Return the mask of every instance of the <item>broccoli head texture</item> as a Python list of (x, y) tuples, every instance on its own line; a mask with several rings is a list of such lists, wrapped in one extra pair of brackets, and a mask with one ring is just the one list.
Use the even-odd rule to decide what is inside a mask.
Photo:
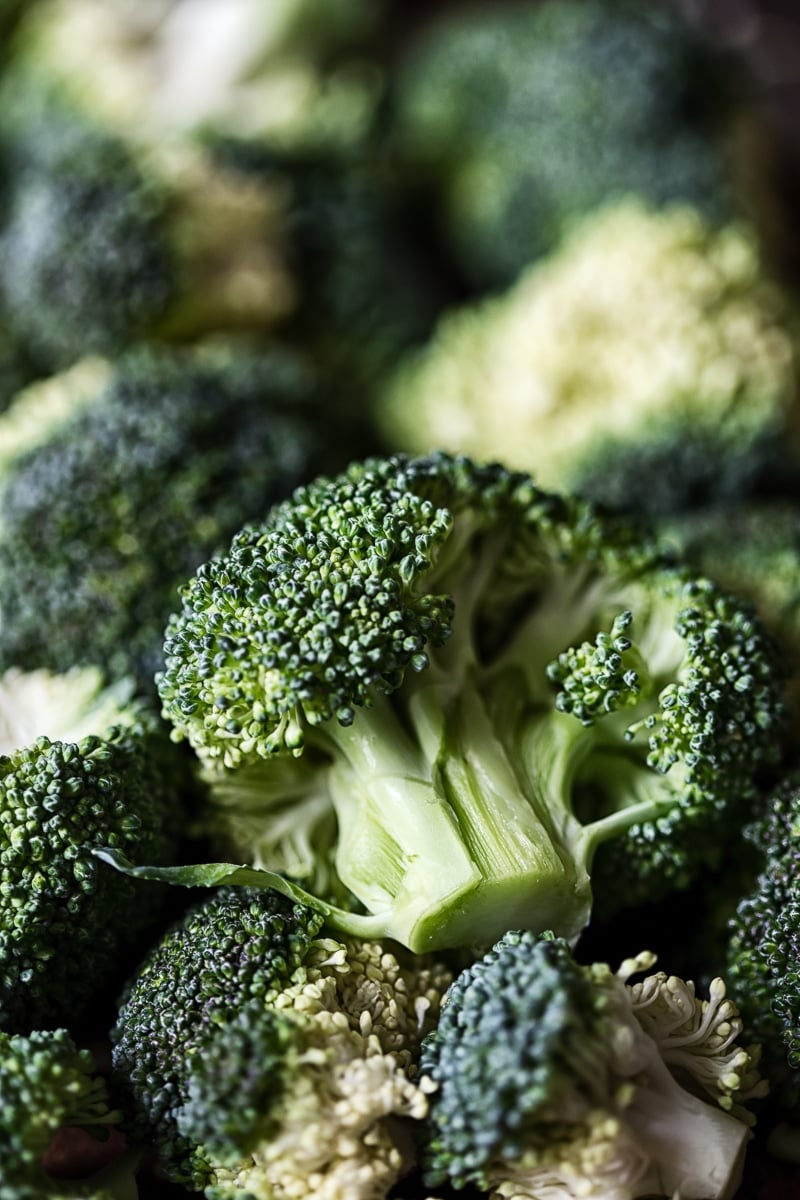
[(125, 682), (103, 689), (100, 671), (87, 668), (59, 676), (10, 670), (0, 677), (0, 1028), (19, 1033), (57, 1021), (73, 1028), (117, 979), (119, 956), (131, 948), (160, 914), (161, 896), (107, 871), (91, 851), (96, 847), (112, 844), (131, 855), (148, 854), (168, 862), (180, 820), (183, 759), (176, 758), (156, 716), (131, 697), (131, 687)]
[(732, 190), (717, 135), (732, 98), (715, 89), (711, 54), (673, 5), (612, 0), (551, 0), (545, 3), (496, 3), (490, 6), (458, 6), (428, 26), (400, 59), (391, 90), (391, 130), (397, 154), (408, 170), (427, 173), (444, 236), (467, 279), (485, 287), (507, 286), (530, 261), (552, 251), (575, 220), (612, 199), (635, 194), (655, 207), (678, 201), (691, 203), (716, 221), (732, 211)]
[(128, 988), (112, 1035), (114, 1076), (127, 1102), (132, 1136), (154, 1140), (169, 1178), (204, 1192), (215, 1200), (247, 1194), (257, 1200), (312, 1195), (322, 1200), (379, 1200), (414, 1161), (411, 1129), (428, 1112), (425, 1088), (413, 1078), (421, 1040), (436, 1021), (440, 998), (453, 976), (444, 968), (422, 959), (399, 960), (391, 949), (375, 942), (331, 939), (316, 913), (271, 891), (220, 889), (196, 907), (160, 941)]
[[(788, 777), (772, 792), (761, 816), (745, 830), (745, 835), (760, 853), (763, 867), (749, 895), (743, 897), (730, 924), (726, 975), (736, 994), (748, 1032), (762, 1044), (765, 1075), (770, 1079), (773, 1107), (776, 1115), (800, 1126), (800, 777)], [(800, 1136), (796, 1135), (794, 1155), (799, 1156)]]
[(0, 611), (0, 663), (60, 671), (81, 663), (103, 663), (114, 677), (131, 673), (152, 689), (152, 674), (160, 663), (164, 627), (181, 581), (209, 556), (225, 546), (239, 526), (327, 464), (346, 462), (346, 414), (325, 407), (321, 373), (299, 353), (276, 346), (255, 350), (228, 344), (191, 350), (138, 348), (115, 360), (86, 359), (45, 382), (26, 389), (0, 419)]
[(798, 452), (794, 408), (797, 359), (788, 300), (763, 274), (754, 240), (743, 226), (713, 229), (695, 210), (683, 207), (655, 211), (628, 198), (586, 218), (550, 257), (530, 268), (508, 292), (446, 313), (427, 347), (403, 359), (376, 403), (376, 418), (396, 448), (425, 453), (430, 447), (491, 456), (532, 472), (543, 486), (576, 491), (613, 509), (645, 515), (680, 510), (717, 499), (726, 504), (762, 487), (796, 489)]
[[(236, 535), (229, 551), (202, 565), (182, 591), (182, 607), (169, 620), (158, 688), (175, 740), (188, 739), (205, 766), (212, 841), (248, 867), (237, 880), (254, 885), (260, 867), (269, 887), (281, 871), (309, 884), (327, 917), (346, 932), (395, 938), (415, 951), (491, 942), (512, 924), (576, 937), (591, 911), (591, 870), (610, 905), (632, 904), (680, 886), (721, 858), (753, 793), (757, 772), (776, 757), (783, 722), (782, 673), (776, 652), (747, 609), (710, 584), (663, 563), (648, 544), (602, 519), (583, 501), (544, 492), (525, 474), (440, 453), (426, 458), (376, 458), (354, 463), (339, 477), (319, 477)], [(332, 909), (318, 882), (331, 868), (364, 914)], [(173, 877), (178, 883), (234, 881), (224, 863)]]
[(62, 1197), (112, 1197), (89, 1184), (84, 1187), (75, 1181), (56, 1181), (47, 1171), (47, 1152), (59, 1130), (70, 1126), (92, 1131), (99, 1137), (108, 1136), (109, 1129), (119, 1123), (122, 1115), (112, 1107), (106, 1082), (98, 1073), (94, 1059), (89, 1049), (79, 1049), (67, 1029), (37, 1030), (27, 1035), (0, 1033), (0, 1160), (2, 1164), (0, 1183), (0, 1200), (38, 1200)]
[(604, 963), (580, 965), (564, 940), (511, 931), (474, 965), (461, 973), (446, 994), (436, 1029), (422, 1042), (421, 1071), (435, 1084), (423, 1153), (425, 1180), (432, 1185), (449, 1182), (458, 1189), (472, 1184), (493, 1197), (594, 1197), (615, 1200), (654, 1195), (730, 1198), (738, 1187), (751, 1118), (741, 1102), (764, 1094), (756, 1051), (738, 1046), (741, 1022), (721, 980), (715, 981), (708, 1001), (697, 998), (692, 984), (660, 972), (631, 985), (628, 977), (654, 965), (649, 952), (625, 961), (616, 974)]
[(268, 328), (292, 306), (293, 291), (281, 259), (281, 201), (256, 182), (219, 167), (203, 149), (187, 146), (138, 154), (129, 143), (91, 121), (56, 96), (29, 89), (24, 79), (12, 87), (0, 133), (6, 175), (0, 241), (0, 294), (8, 324), (44, 371), (61, 369), (87, 353), (114, 354), (143, 336), (179, 341), (214, 330)]

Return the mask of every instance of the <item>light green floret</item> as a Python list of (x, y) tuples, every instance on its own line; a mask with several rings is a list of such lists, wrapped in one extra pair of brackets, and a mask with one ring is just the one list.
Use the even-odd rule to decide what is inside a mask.
[(216, 852), (244, 865), (215, 864), (166, 872), (176, 882), (237, 882), (275, 885), (319, 907), (337, 928), (368, 936), (391, 936), (415, 950), (489, 942), (511, 924), (576, 936), (591, 912), (595, 851), (609, 841), (618, 853), (598, 862), (606, 906), (631, 904), (683, 885), (723, 852), (751, 795), (755, 772), (775, 755), (783, 716), (780, 668), (749, 612), (708, 584), (662, 564), (649, 546), (604, 523), (583, 503), (543, 492), (525, 475), (442, 455), (367, 460), (334, 479), (320, 478), (235, 537), (229, 552), (205, 564), (183, 590), (182, 610), (170, 619), (158, 687), (175, 739), (188, 739), (202, 761), (211, 795), (205, 824)]
[(737, 1045), (743, 1024), (720, 979), (713, 981), (708, 1001), (696, 997), (693, 984), (659, 972), (631, 985), (630, 976), (651, 969), (655, 957), (647, 952), (625, 961), (615, 974), (604, 962), (580, 966), (563, 940), (510, 931), (489, 953), (459, 976), (446, 995), (438, 1026), (422, 1045), (421, 1069), (434, 1083), (423, 1162), (427, 1184), (448, 1183), (458, 1189), (472, 1184), (493, 1198), (583, 1197), (616, 1200), (657, 1195), (726, 1200), (737, 1190), (753, 1117), (743, 1105), (766, 1094), (766, 1085), (758, 1075), (758, 1050)]
[(753, 238), (740, 226), (713, 230), (697, 212), (683, 206), (656, 212), (628, 199), (585, 219), (549, 258), (531, 269), (505, 294), (445, 315), (428, 348), (401, 364), (384, 397), (379, 417), (394, 445), (418, 453), (433, 447), (491, 457), (531, 471), (543, 487), (574, 488), (617, 507), (656, 510), (684, 506), (704, 494), (731, 495), (769, 467), (772, 473), (787, 451), (788, 421), (794, 399), (796, 358), (785, 302), (763, 276)]

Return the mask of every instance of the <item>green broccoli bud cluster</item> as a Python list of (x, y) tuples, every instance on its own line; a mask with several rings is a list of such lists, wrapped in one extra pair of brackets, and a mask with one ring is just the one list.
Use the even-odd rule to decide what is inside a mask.
[(641, 655), (626, 635), (632, 620), (632, 612), (626, 610), (614, 618), (610, 633), (597, 633), (594, 643), (570, 648), (547, 667), (547, 675), (551, 682), (560, 686), (555, 698), (555, 706), (559, 711), (572, 714), (585, 725), (593, 725), (595, 718), (636, 704), (647, 676), (645, 663)]
[(158, 916), (163, 897), (103, 868), (92, 850), (110, 844), (125, 853), (168, 861), (181, 818), (185, 768), (176, 761), (156, 716), (132, 698), (129, 683), (104, 690), (100, 672), (88, 668), (61, 676), (10, 671), (0, 678), (0, 1028), (20, 1033), (55, 1021), (73, 1027), (118, 979), (120, 956), (132, 949)]
[(130, 985), (113, 1032), (114, 1077), (130, 1100), (133, 1134), (154, 1139), (169, 1177), (219, 1199), (246, 1194), (262, 1198), (307, 1194), (363, 1200), (386, 1193), (413, 1162), (413, 1149), (404, 1126), (420, 1121), (428, 1111), (426, 1090), (414, 1077), (420, 1042), (436, 1020), (440, 998), (452, 978), (445, 968), (419, 959), (405, 965), (389, 948), (370, 941), (336, 940), (327, 935), (317, 914), (276, 894), (224, 888), (196, 906), (154, 949)]
[(46, 1170), (46, 1155), (59, 1129), (69, 1126), (95, 1131), (98, 1136), (107, 1136), (109, 1129), (120, 1122), (121, 1114), (112, 1108), (106, 1082), (99, 1074), (91, 1051), (79, 1048), (65, 1028), (49, 1031), (35, 1031), (27, 1035), (0, 1033), (0, 1161), (2, 1165), (0, 1196), (3, 1200), (36, 1200), (41, 1197), (100, 1196), (100, 1192), (64, 1181), (57, 1183)]
[[(203, 565), (182, 591), (182, 608), (169, 621), (158, 688), (176, 740), (188, 739), (204, 765), (211, 814), (203, 823), (216, 845), (248, 865), (239, 877), (235, 863), (200, 866), (195, 882), (239, 881), (270, 886), (323, 888), (332, 871), (337, 882), (321, 894), (301, 893), (344, 931), (395, 938), (417, 951), (493, 939), (510, 923), (576, 937), (591, 911), (595, 851), (603, 905), (634, 903), (681, 886), (722, 857), (755, 794), (757, 772), (776, 759), (784, 716), (781, 664), (750, 611), (703, 579), (696, 580), (663, 562), (652, 546), (605, 522), (583, 503), (543, 492), (524, 474), (441, 454), (417, 460), (400, 456), (355, 463), (339, 478), (320, 477), (235, 536), (230, 551)], [(620, 610), (635, 614), (637, 675), (648, 684), (637, 692), (628, 678), (624, 705), (598, 702), (598, 679), (606, 686), (607, 640), (622, 638)], [(180, 883), (192, 882), (191, 869), (180, 868)]]
[(299, 353), (277, 346), (256, 350), (224, 345), (180, 351), (152, 348), (135, 349), (113, 361), (86, 358), (65, 372), (22, 392), (0, 420), (0, 612), (0, 659), (4, 664), (61, 671), (81, 663), (105, 663), (111, 677), (133, 673), (147, 687), (160, 660), (163, 632), (178, 585), (206, 558), (224, 546), (239, 526), (338, 455), (344, 427), (326, 440), (325, 389), (317, 369)]
[(504, 3), (465, 10), (462, 5), (430, 22), (402, 55), (390, 90), (391, 129), (397, 155), (407, 170), (427, 173), (437, 218), (454, 257), (468, 279), (494, 288), (508, 285), (529, 262), (553, 250), (576, 220), (611, 200), (634, 195), (655, 207), (682, 201), (717, 221), (733, 208), (729, 172), (718, 138), (718, 121), (729, 100), (715, 85), (714, 55), (693, 27), (670, 5), (612, 0), (550, 0), (546, 4)]
[(720, 981), (715, 981), (709, 1001), (696, 999), (692, 985), (660, 973), (631, 986), (629, 977), (654, 965), (649, 953), (625, 961), (615, 975), (606, 964), (579, 965), (564, 940), (511, 931), (490, 951), (459, 975), (446, 995), (437, 1027), (422, 1043), (421, 1070), (435, 1085), (422, 1160), (427, 1184), (449, 1182), (459, 1189), (471, 1184), (492, 1196), (537, 1197), (547, 1194), (636, 1197), (662, 1193), (732, 1197), (741, 1178), (742, 1161), (752, 1119), (742, 1103), (763, 1096), (766, 1086), (759, 1078), (757, 1052), (738, 1046), (741, 1022)]

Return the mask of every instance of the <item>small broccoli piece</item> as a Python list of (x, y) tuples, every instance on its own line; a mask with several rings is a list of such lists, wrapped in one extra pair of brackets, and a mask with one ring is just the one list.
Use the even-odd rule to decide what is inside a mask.
[(679, 520), (669, 518), (659, 525), (666, 541), (687, 562), (723, 587), (745, 598), (755, 607), (763, 623), (780, 644), (790, 672), (789, 697), (795, 710), (800, 702), (800, 511), (788, 502), (764, 501), (737, 506), (720, 506), (683, 514)]
[(41, 1200), (45, 1197), (57, 1200), (61, 1197), (111, 1198), (111, 1193), (102, 1191), (90, 1182), (80, 1184), (75, 1180), (55, 1180), (46, 1168), (48, 1151), (56, 1135), (67, 1127), (84, 1129), (99, 1137), (108, 1137), (109, 1130), (120, 1123), (121, 1114), (112, 1107), (105, 1080), (99, 1075), (91, 1051), (79, 1048), (65, 1028), (49, 1031), (33, 1031), (28, 1036), (0, 1032), (0, 1159), (1, 1165), (0, 1200)]
[(111, 843), (127, 854), (152, 856), (168, 862), (181, 817), (182, 759), (176, 759), (157, 718), (132, 698), (129, 683), (103, 689), (99, 671), (88, 668), (59, 676), (11, 671), (0, 677), (0, 1028), (19, 1033), (56, 1022), (74, 1027), (102, 997), (104, 989), (118, 985), (120, 955), (130, 951), (159, 914), (162, 897), (106, 870), (91, 851)]
[[(576, 937), (590, 915), (593, 872), (609, 905), (634, 904), (681, 886), (722, 859), (754, 792), (756, 774), (776, 756), (783, 722), (782, 675), (776, 652), (746, 609), (710, 584), (663, 563), (649, 545), (604, 522), (583, 502), (540, 491), (525, 474), (440, 454), (423, 459), (379, 458), (353, 464), (338, 478), (321, 477), (235, 536), (229, 551), (201, 566), (182, 592), (182, 608), (170, 618), (158, 688), (175, 739), (188, 739), (204, 764), (218, 844), (235, 845), (239, 862), (291, 873), (313, 890), (329, 867), (367, 913), (333, 912), (327, 895), (315, 895), (327, 917), (346, 932), (392, 937), (416, 951), (490, 942), (512, 924)], [(605, 634), (626, 624), (641, 687), (628, 704), (597, 705), (597, 673), (584, 671)], [(237, 875), (223, 864), (166, 873), (180, 882), (258, 881), (256, 870)]]
[(113, 354), (143, 336), (179, 341), (215, 330), (265, 329), (292, 307), (292, 288), (281, 259), (281, 200), (256, 182), (219, 167), (204, 150), (188, 145), (136, 153), (132, 146), (51, 97), (28, 92), (23, 79), (5, 105), (7, 113), (0, 127), (6, 176), (0, 243), (0, 292), (8, 324), (43, 371), (60, 369), (88, 353)]
[(691, 208), (674, 208), (657, 212), (628, 199), (586, 219), (551, 257), (533, 267), (506, 294), (447, 313), (428, 347), (405, 358), (378, 403), (377, 416), (395, 447), (424, 453), (431, 447), (492, 456), (532, 472), (542, 486), (573, 490), (614, 509), (642, 515), (695, 507), (705, 500), (737, 501), (760, 486), (795, 488), (799, 453), (792, 405), (797, 364), (787, 301), (763, 275), (753, 239), (743, 226), (714, 230)]
[[(763, 867), (750, 894), (743, 897), (731, 922), (728, 950), (727, 977), (737, 996), (748, 1033), (763, 1044), (764, 1070), (770, 1081), (775, 1113), (800, 1127), (800, 778), (785, 779), (772, 793), (760, 818), (746, 829), (745, 836), (760, 852)], [(793, 1156), (800, 1161), (800, 1134), (795, 1134)]]
[(133, 350), (114, 361), (88, 359), (21, 394), (0, 421), (0, 664), (62, 671), (78, 663), (104, 663), (111, 677), (132, 673), (151, 690), (153, 671), (160, 665), (164, 626), (175, 601), (177, 587), (203, 560), (225, 546), (238, 527), (330, 462), (339, 467), (349, 459), (348, 414), (328, 403), (320, 372), (298, 353), (277, 346), (256, 351), (230, 345), (183, 351), (150, 348)]
[(575, 220), (610, 200), (634, 194), (655, 207), (683, 200), (716, 221), (732, 212), (732, 190), (718, 136), (734, 100), (711, 53), (673, 5), (616, 0), (551, 0), (545, 3), (496, 3), (489, 6), (458, 6), (425, 29), (399, 62), (392, 91), (392, 134), (397, 154), (408, 170), (427, 172), (442, 231), (467, 279), (485, 287), (507, 286), (529, 262), (553, 250)]
[(446, 994), (437, 1028), (422, 1042), (421, 1071), (435, 1083), (423, 1160), (427, 1183), (451, 1182), (458, 1190), (472, 1183), (493, 1197), (583, 1196), (617, 1200), (653, 1195), (728, 1198), (737, 1190), (751, 1119), (741, 1102), (763, 1095), (757, 1052), (737, 1046), (742, 1024), (719, 979), (706, 1002), (696, 998), (692, 984), (660, 973), (631, 986), (629, 976), (652, 967), (654, 957), (647, 952), (623, 963), (616, 975), (606, 964), (578, 965), (565, 941), (511, 931), (477, 963), (460, 974)]
[(413, 1078), (421, 1039), (435, 1024), (440, 998), (452, 977), (443, 967), (421, 960), (400, 961), (389, 948), (373, 942), (339, 941), (326, 936), (319, 915), (274, 893), (225, 888), (195, 907), (152, 951), (126, 993), (112, 1037), (114, 1076), (130, 1099), (132, 1136), (156, 1141), (168, 1177), (219, 1199), (247, 1194), (259, 1200), (312, 1195), (320, 1200), (379, 1200), (411, 1166), (414, 1154), (410, 1127), (427, 1113), (426, 1092)]

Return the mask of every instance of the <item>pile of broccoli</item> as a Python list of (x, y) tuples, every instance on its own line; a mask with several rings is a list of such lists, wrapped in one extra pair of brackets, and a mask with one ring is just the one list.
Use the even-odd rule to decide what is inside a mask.
[(744, 183), (760, 118), (743, 57), (670, 0), (507, 0), (491, 6), (324, 0), (15, 0), (0, 7), (0, 1200), (753, 1200), (760, 1175), (800, 1160), (800, 762), (800, 546), (797, 295), (764, 254), (775, 246)]

